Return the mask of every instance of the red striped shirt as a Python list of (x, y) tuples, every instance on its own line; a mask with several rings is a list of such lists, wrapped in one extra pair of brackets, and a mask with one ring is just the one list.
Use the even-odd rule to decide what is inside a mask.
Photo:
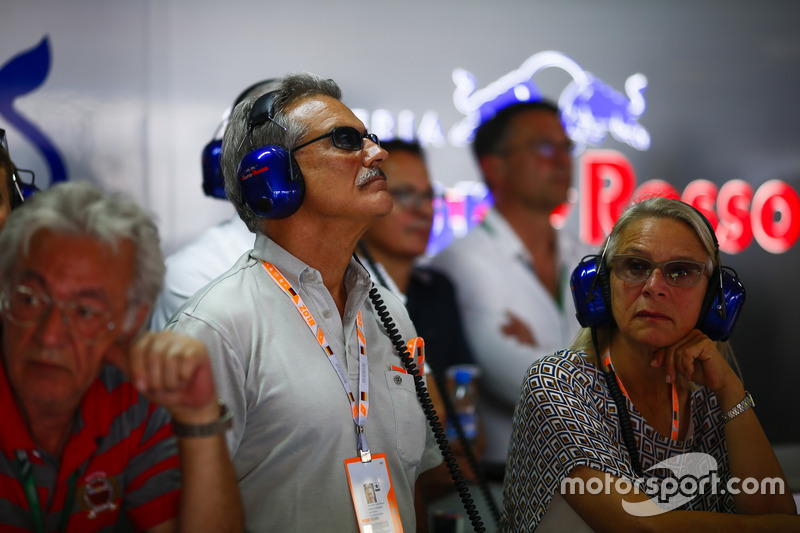
[(84, 396), (71, 437), (65, 448), (60, 462), (37, 449), (19, 412), (2, 365), (0, 365), (0, 465), (0, 530), (12, 532), (33, 530), (33, 522), (16, 463), (16, 450), (25, 450), (31, 463), (47, 530), (57, 530), (66, 500), (68, 480), (74, 471), (78, 473), (74, 503), (67, 532), (92, 532), (109, 530), (125, 514), (136, 529), (148, 529), (177, 516), (180, 491), (179, 459), (168, 413), (148, 401), (136, 391), (119, 370), (109, 365), (104, 366), (100, 375)]

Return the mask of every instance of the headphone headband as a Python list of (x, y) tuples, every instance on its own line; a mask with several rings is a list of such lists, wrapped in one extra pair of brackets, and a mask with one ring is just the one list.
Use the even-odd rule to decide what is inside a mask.
[[(288, 148), (278, 145), (265, 145), (253, 149), (242, 157), (237, 172), (241, 201), (258, 216), (271, 219), (286, 218), (295, 212), (302, 202), (305, 193), (303, 177), (298, 164)], [(288, 129), (274, 119), (274, 103), (277, 93), (273, 91), (260, 96), (254, 103), (248, 117), (246, 137), (251, 135), (253, 128), (269, 121), (286, 131)]]

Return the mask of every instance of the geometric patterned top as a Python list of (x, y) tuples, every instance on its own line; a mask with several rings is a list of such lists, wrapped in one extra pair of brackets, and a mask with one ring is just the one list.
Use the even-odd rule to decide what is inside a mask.
[[(620, 478), (636, 479), (620, 430), (614, 401), (607, 389), (604, 374), (581, 353), (562, 349), (555, 354), (541, 359), (530, 366), (523, 382), (513, 421), (514, 428), (510, 445), (504, 483), (502, 531), (533, 531), (542, 519), (554, 494), (559, 491), (562, 482), (575, 466), (586, 466)], [(626, 399), (632, 427), (640, 453), (641, 467), (647, 477), (666, 478), (672, 474), (660, 468), (648, 472), (649, 468), (673, 456), (694, 452), (709, 454), (717, 461), (718, 490), (707, 490), (679, 508), (685, 510), (700, 510), (731, 513), (735, 511), (732, 494), (722, 494), (730, 476), (723, 426), (719, 419), (720, 409), (715, 395), (704, 386), (690, 393), (692, 418), (688, 439), (676, 442), (657, 433), (646, 421), (631, 402)]]

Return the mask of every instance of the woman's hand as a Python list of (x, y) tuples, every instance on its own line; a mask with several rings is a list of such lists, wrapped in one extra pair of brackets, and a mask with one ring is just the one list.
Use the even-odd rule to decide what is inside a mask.
[(657, 351), (650, 366), (657, 367), (663, 365), (667, 376), (667, 382), (674, 382), (678, 375), (704, 386), (716, 393), (726, 389), (742, 387), (739, 378), (719, 351), (713, 341), (698, 329), (694, 329), (672, 345)]

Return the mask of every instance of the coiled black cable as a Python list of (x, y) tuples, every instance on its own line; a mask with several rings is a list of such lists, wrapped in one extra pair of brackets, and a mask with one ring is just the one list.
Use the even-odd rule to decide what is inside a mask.
[(597, 337), (596, 328), (592, 327), (591, 330), (592, 339), (598, 364), (605, 377), (607, 387), (612, 398), (617, 408), (620, 430), (626, 447), (630, 457), (633, 470), (637, 477), (643, 477), (643, 473), (640, 461), (639, 451), (632, 428), (630, 416), (627, 407), (626, 399), (619, 386), (615, 373), (612, 369), (606, 367), (602, 362)]
[[(441, 397), (449, 423), (455, 431), (468, 462), (475, 476), (479, 488), (497, 526), (501, 523), (501, 513), (490, 491), (481, 467), (474, 452), (472, 444), (466, 435), (455, 408), (447, 392), (447, 385), (444, 378), (444, 373), (437, 371), (436, 365), (432, 365), (434, 370), (432, 375), (437, 386), (442, 393)], [(363, 242), (359, 242), (358, 247), (359, 252), (369, 265), (379, 284), (386, 288), (390, 287), (380, 270), (377, 263)], [(455, 478), (451, 475), (455, 484)], [(357, 255), (355, 260), (359, 260)]]
[[(371, 302), (406, 370), (413, 378), (417, 395), (424, 413), (428, 421), (447, 467), (461, 499), (465, 510), (476, 533), (484, 533), (485, 529), (479, 513), (472, 499), (471, 495), (453, 454), (446, 436), (429, 395), (425, 384), (407, 349), (406, 343), (400, 334), (378, 293), (377, 289), (374, 285), (369, 292)], [(463, 429), (458, 426), (459, 438), (463, 437)], [(446, 396), (443, 390), (442, 398)], [(474, 460), (474, 454), (470, 460)]]
[(501, 518), (501, 513), (490, 491), (487, 483), (483, 474), (482, 468), (475, 455), (473, 446), (468, 438), (467, 438), (455, 408), (447, 392), (447, 386), (445, 381), (441, 374), (436, 372), (434, 368), (433, 376), (437, 386), (442, 393), (441, 397), (449, 423), (454, 429), (469, 464), (476, 478), (477, 484), (485, 501), (489, 508), (496, 526), (499, 526)]

